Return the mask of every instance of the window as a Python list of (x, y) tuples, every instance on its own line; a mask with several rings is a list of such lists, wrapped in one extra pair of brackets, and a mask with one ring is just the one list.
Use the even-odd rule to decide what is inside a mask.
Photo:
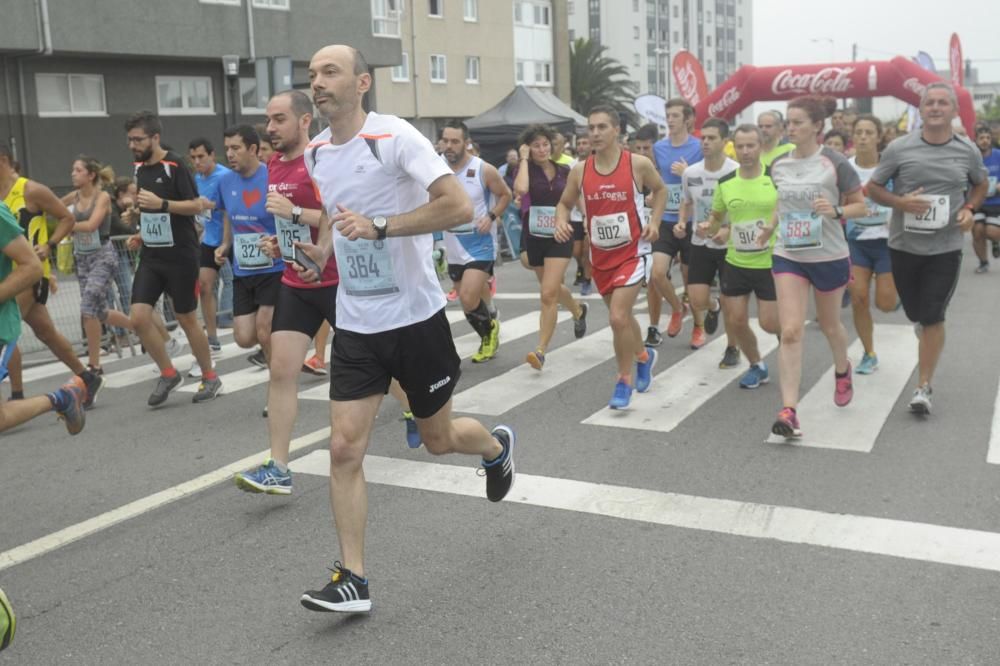
[(289, 0), (252, 0), (253, 7), (258, 8), (274, 9), (289, 10)]
[(447, 79), (446, 66), (446, 55), (430, 55), (430, 79), (432, 83), (446, 83)]
[(240, 6), (242, 0), (199, 0), (200, 3), (205, 4), (216, 4), (223, 5)]
[(672, 9), (673, 9), (673, 18), (679, 18), (679, 9), (677, 5), (674, 5)]
[(633, 30), (634, 38), (636, 40), (640, 39), (640, 29), (638, 26), (634, 26)]
[(567, 0), (567, 12), (569, 15), (573, 15), (575, 11), (574, 1), (572, 0)]
[(35, 74), (35, 80), (39, 117), (82, 116), (107, 116), (107, 111), (103, 75), (75, 74)]
[(738, 42), (738, 48), (739, 50), (743, 50), (743, 43), (742, 39), (739, 39)]
[(154, 78), (156, 83), (158, 112), (162, 115), (209, 115), (214, 114), (214, 106), (212, 90), (212, 82), (210, 77), (184, 76), (158, 76)]
[(467, 21), (474, 22), (478, 21), (478, 0), (464, 0), (464, 20)]
[(680, 42), (679, 34), (676, 30), (673, 33), (673, 40), (674, 44), (676, 44)]
[(466, 69), (465, 82), (471, 84), (478, 84), (480, 81), (480, 58), (477, 56), (466, 56)]
[(639, 66), (641, 66), (641, 59), (640, 54), (636, 53), (634, 55), (634, 65), (638, 67)]
[(547, 6), (537, 5), (533, 5), (534, 13), (534, 21), (535, 25), (539, 25), (546, 26), (550, 25), (550, 8)]
[(391, 68), (391, 80), (395, 82), (404, 82), (409, 81), (410, 76), (409, 71), (409, 58), (407, 52), (401, 52), (401, 64)]
[(712, 15), (711, 10), (707, 11), (706, 21), (710, 23), (712, 19), (711, 17)]
[(515, 82), (520, 84), (524, 82), (524, 61), (518, 60), (515, 67)]
[(434, 17), (443, 17), (443, 0), (429, 0), (429, 8), (428, 15)]
[(241, 111), (242, 115), (265, 115), (267, 99), (260, 99), (257, 89), (257, 81), (255, 77), (239, 77), (239, 86), (241, 102)]
[(514, 2), (514, 22), (517, 24), (523, 24), (522, 9), (521, 2)]
[(568, 30), (569, 40), (571, 43), (575, 41), (575, 31), (574, 29), (570, 29)]
[(633, 12), (639, 12), (639, 0), (633, 0)]
[(552, 82), (551, 72), (552, 74), (551, 63), (547, 62), (535, 62), (535, 84), (547, 84)]
[(372, 14), (372, 30), (373, 36), (390, 37), (400, 38), (400, 18), (402, 10), (402, 0), (371, 0)]
[(706, 68), (708, 72), (711, 72), (712, 70), (712, 61), (710, 60), (709, 59), (706, 63)]
[(711, 35), (707, 35), (705, 39), (706, 39), (706, 46), (711, 47), (712, 45), (712, 39)]

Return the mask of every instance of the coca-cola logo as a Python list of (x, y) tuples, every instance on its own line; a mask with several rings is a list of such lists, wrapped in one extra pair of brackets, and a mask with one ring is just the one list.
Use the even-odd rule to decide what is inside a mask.
[(698, 94), (697, 76), (692, 65), (689, 61), (685, 66), (675, 70), (675, 75), (680, 89), (681, 95), (693, 105), (697, 105), (700, 100)]
[(775, 76), (771, 87), (774, 94), (840, 94), (848, 92), (852, 86), (851, 76), (856, 69), (852, 67), (828, 67), (813, 73), (796, 73), (791, 69), (782, 70)]
[(730, 87), (719, 99), (708, 106), (708, 115), (714, 117), (724, 117), (726, 112), (740, 97), (740, 92), (736, 87)]
[(903, 81), (903, 88), (910, 91), (919, 96), (923, 95), (926, 88), (925, 84), (921, 83), (916, 77), (910, 77)]

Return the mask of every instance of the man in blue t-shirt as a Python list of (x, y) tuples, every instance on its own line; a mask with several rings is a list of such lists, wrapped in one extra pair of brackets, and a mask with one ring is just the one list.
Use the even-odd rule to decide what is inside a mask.
[[(221, 344), (218, 338), (217, 326), (220, 321), (224, 324), (232, 325), (232, 272), (227, 263), (220, 267), (215, 261), (215, 251), (222, 241), (223, 214), (220, 208), (219, 183), (223, 175), (230, 173), (229, 169), (217, 163), (213, 145), (207, 138), (196, 138), (189, 143), (189, 158), (192, 164), (199, 195), (206, 207), (196, 218), (203, 228), (199, 254), (199, 285), (202, 312), (211, 351), (213, 355), (221, 352)], [(223, 290), (218, 310), (225, 313), (217, 319), (216, 296), (216, 278), (221, 275), (223, 283)]]
[(646, 340), (646, 345), (657, 346), (662, 342), (659, 326), (661, 298), (665, 298), (672, 308), (672, 315), (667, 330), (668, 336), (675, 337), (680, 333), (686, 308), (678, 298), (668, 275), (671, 258), (680, 255), (682, 276), (685, 288), (687, 284), (687, 266), (689, 261), (691, 232), (690, 225), (678, 227), (677, 222), (682, 196), (682, 175), (687, 166), (701, 161), (703, 157), (700, 141), (690, 135), (690, 125), (694, 117), (694, 109), (686, 100), (675, 98), (666, 102), (666, 114), (668, 136), (653, 145), (654, 160), (660, 174), (668, 189), (667, 203), (661, 223), (659, 239), (653, 245), (653, 267), (648, 292), (650, 323)]
[(986, 249), (987, 238), (992, 242), (992, 254), (994, 258), (1000, 258), (1000, 192), (997, 185), (1000, 174), (1000, 150), (994, 149), (994, 137), (989, 125), (979, 125), (976, 130), (976, 143), (980, 150), (987, 171), (989, 186), (985, 201), (975, 213), (975, 222), (973, 230), (973, 248), (980, 262), (975, 273), (984, 273), (988, 271), (989, 265)]
[(280, 258), (272, 259), (260, 246), (261, 239), (276, 235), (274, 218), (266, 209), (268, 181), (267, 167), (258, 160), (260, 137), (250, 125), (238, 125), (224, 131), (224, 142), (227, 158), (234, 171), (223, 175), (219, 182), (219, 206), (224, 212), (223, 238), (215, 253), (215, 262), (220, 266), (231, 257), (234, 276), (234, 339), (240, 347), (249, 348), (260, 343), (263, 352), (265, 365), (270, 356), (270, 335), (273, 312), (279, 290), (284, 264)]

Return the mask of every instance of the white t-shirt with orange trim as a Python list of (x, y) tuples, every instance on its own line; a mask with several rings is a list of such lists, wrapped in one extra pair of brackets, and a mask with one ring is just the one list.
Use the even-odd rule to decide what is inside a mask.
[[(370, 218), (380, 215), (388, 217), (409, 212), (429, 202), (428, 187), (441, 176), (453, 176), (451, 169), (436, 153), (431, 143), (411, 125), (398, 117), (370, 112), (359, 134), (342, 145), (330, 144), (330, 129), (322, 131), (310, 144), (305, 153), (306, 165), (319, 190), (325, 210), (330, 217), (338, 213), (338, 205)], [(364, 334), (378, 333), (425, 321), (447, 305), (433, 265), (433, 234), (391, 237), (383, 241), (347, 240), (334, 226), (333, 237), (340, 278), (337, 296), (337, 328)]]

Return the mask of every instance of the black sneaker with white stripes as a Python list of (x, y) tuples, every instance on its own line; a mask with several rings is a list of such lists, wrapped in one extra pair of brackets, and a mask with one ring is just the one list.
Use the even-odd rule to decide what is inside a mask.
[(497, 425), (490, 434), (504, 447), (502, 453), (496, 458), (490, 461), (482, 461), (482, 465), (486, 478), (486, 493), (489, 501), (499, 502), (507, 495), (513, 484), (515, 474), (513, 456), (514, 447), (516, 440), (516, 435), (511, 427), (503, 425)]
[(346, 570), (339, 561), (335, 563), (331, 580), (322, 590), (305, 592), (300, 599), (301, 604), (307, 609), (322, 612), (340, 612), (353, 613), (370, 612), (372, 605), (369, 595), (368, 580), (360, 578), (347, 569)]

